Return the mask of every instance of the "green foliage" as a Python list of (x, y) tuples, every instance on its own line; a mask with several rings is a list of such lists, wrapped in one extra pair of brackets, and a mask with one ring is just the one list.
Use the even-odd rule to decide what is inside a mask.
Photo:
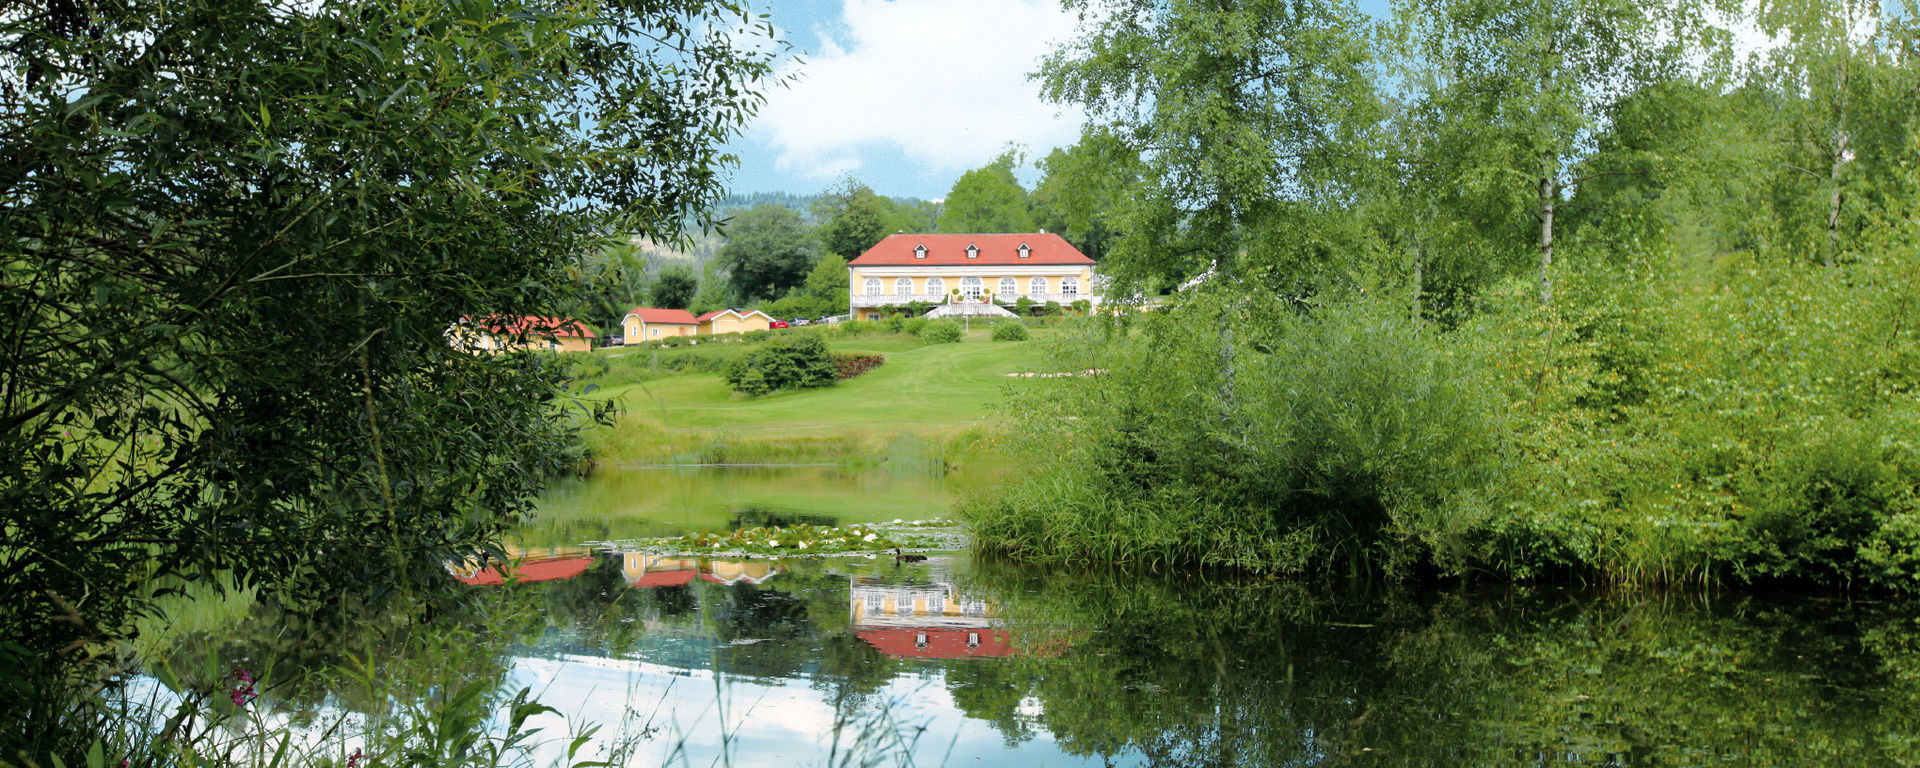
[(959, 323), (951, 320), (930, 320), (916, 333), (923, 342), (931, 344), (956, 343), (962, 341), (963, 329)]
[(1025, 341), (1030, 339), (1031, 335), (1023, 323), (1016, 321), (1003, 321), (995, 325), (991, 335), (991, 340), (998, 342), (1003, 341)]
[(147, 607), (140, 583), (229, 571), (271, 602), (306, 608), (379, 598), (398, 585), (444, 583), (443, 561), (488, 546), (529, 512), (548, 475), (573, 468), (581, 450), (562, 397), (566, 366), (544, 354), (471, 355), (449, 347), (448, 327), (464, 316), (556, 315), (578, 300), (580, 259), (618, 231), (668, 242), (720, 192), (721, 143), (755, 111), (774, 50), (733, 38), (771, 34), (744, 15), (707, 2), (581, 7), (522, 4), (324, 2), (291, 9), (273, 3), (131, 1), (102, 14), (76, 5), (0, 16), (10, 64), (6, 146), (35, 148), (0, 158), (7, 361), (0, 380), (0, 575), (0, 723), (0, 756), (42, 752), (86, 714), (57, 693)]
[(686, 309), (691, 305), (699, 286), (699, 280), (694, 273), (691, 266), (683, 264), (675, 264), (662, 269), (649, 289), (649, 306), (661, 308)]
[(1079, 142), (1067, 148), (1057, 148), (1039, 163), (1042, 176), (1031, 196), (1035, 222), (1038, 227), (1061, 235), (1082, 252), (1097, 261), (1103, 261), (1117, 232), (1116, 221), (1133, 191), (1141, 182), (1141, 165), (1138, 155), (1113, 135), (1093, 128), (1084, 133)]
[(1033, 434), (1041, 468), (997, 498), (965, 508), (983, 545), (1042, 558), (1229, 565), (1267, 572), (1383, 567), (1399, 573), (1428, 562), (1456, 572), (1469, 565), (1467, 534), (1487, 516), (1484, 500), (1500, 464), (1486, 389), (1469, 370), (1453, 364), (1437, 335), (1391, 308), (1362, 300), (1296, 313), (1260, 297), (1207, 293), (1141, 321), (1139, 330), (1102, 345), (1097, 357), (1074, 365), (1099, 374), (1063, 378), (1060, 393), (1034, 402), (1079, 404), (1074, 420), (1063, 419), (1053, 406), (1036, 404), (1021, 431)]
[(718, 254), (721, 264), (727, 269), (734, 294), (749, 303), (777, 297), (802, 284), (814, 262), (810, 247), (810, 234), (798, 213), (784, 206), (765, 204), (738, 214), (729, 222), (727, 241)]
[(1032, 232), (1035, 228), (1027, 193), (1014, 176), (1013, 169), (1021, 164), (1019, 155), (1014, 149), (1008, 149), (986, 166), (963, 173), (950, 190), (941, 209), (938, 231), (944, 233), (1013, 233)]
[(815, 233), (825, 253), (841, 258), (844, 262), (857, 257), (887, 235), (899, 230), (916, 231), (925, 227), (913, 213), (901, 210), (892, 200), (878, 195), (869, 187), (849, 177), (838, 186), (825, 191), (813, 206), (813, 216), (818, 223)]
[(762, 395), (789, 389), (804, 389), (831, 386), (836, 380), (835, 366), (824, 339), (817, 333), (785, 334), (770, 340), (757, 349), (735, 359), (724, 372), (723, 379), (733, 390), (750, 395)]

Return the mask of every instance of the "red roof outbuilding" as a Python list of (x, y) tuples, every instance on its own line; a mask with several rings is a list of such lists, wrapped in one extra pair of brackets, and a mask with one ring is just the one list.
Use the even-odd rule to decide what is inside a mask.
[(556, 338), (597, 338), (593, 330), (579, 321), (568, 318), (558, 318), (534, 316), (489, 316), (479, 321), (480, 327), (486, 332), (497, 335), (552, 336)]
[(628, 315), (637, 315), (642, 322), (648, 323), (697, 325), (698, 321), (687, 310), (636, 307), (629, 311)]
[[(889, 235), (848, 263), (849, 267), (877, 266), (1056, 265), (1091, 265), (1096, 263), (1055, 233), (1036, 233), (990, 234), (897, 234)], [(974, 248), (970, 258), (969, 247)]]

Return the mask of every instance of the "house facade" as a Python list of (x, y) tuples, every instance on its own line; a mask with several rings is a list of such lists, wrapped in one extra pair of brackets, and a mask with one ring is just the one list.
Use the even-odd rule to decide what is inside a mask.
[(596, 336), (592, 329), (574, 319), (533, 316), (489, 316), (482, 318), (464, 317), (448, 331), (450, 343), (456, 348), (471, 352), (495, 353), (520, 350), (543, 350), (557, 352), (590, 352)]
[(643, 308), (638, 307), (629, 311), (622, 319), (624, 343), (633, 344), (648, 341), (656, 341), (666, 337), (695, 335), (700, 324), (694, 316), (685, 310), (675, 309)]
[(743, 332), (757, 330), (768, 330), (773, 318), (757, 310), (748, 310), (726, 309), (705, 313), (696, 318), (698, 335), (712, 335)]
[(888, 236), (849, 263), (849, 313), (856, 319), (872, 319), (917, 301), (932, 304), (990, 301), (1010, 305), (1025, 297), (1040, 305), (1050, 301), (1065, 305), (1081, 300), (1100, 303), (1093, 286), (1095, 262), (1056, 234), (1043, 232), (1007, 234), (896, 234)]

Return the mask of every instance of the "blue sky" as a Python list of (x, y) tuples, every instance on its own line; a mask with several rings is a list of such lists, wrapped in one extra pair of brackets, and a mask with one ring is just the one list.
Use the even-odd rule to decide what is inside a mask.
[[(730, 147), (742, 160), (732, 175), (732, 191), (815, 193), (849, 173), (886, 196), (943, 198), (961, 172), (984, 165), (1010, 143), (1023, 147), (1029, 162), (1076, 140), (1084, 119), (1078, 111), (1043, 102), (1029, 75), (1053, 46), (1073, 36), (1076, 18), (1056, 0), (754, 0), (801, 58), (786, 67), (800, 78), (791, 88), (773, 90), (763, 111)], [(1358, 0), (1362, 11), (1385, 17), (1389, 0)], [(1028, 169), (1021, 180), (1030, 187), (1038, 173)]]

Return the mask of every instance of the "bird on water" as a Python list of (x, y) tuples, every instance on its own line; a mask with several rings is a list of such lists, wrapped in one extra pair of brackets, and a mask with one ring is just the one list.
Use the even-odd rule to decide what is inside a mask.
[(928, 560), (926, 555), (912, 554), (903, 554), (901, 549), (896, 547), (895, 551), (896, 555), (896, 563), (907, 562), (919, 562)]

